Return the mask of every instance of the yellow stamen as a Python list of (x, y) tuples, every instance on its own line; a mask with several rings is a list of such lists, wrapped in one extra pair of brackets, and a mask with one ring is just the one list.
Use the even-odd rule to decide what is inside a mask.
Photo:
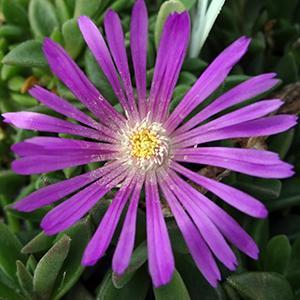
[(141, 159), (148, 159), (152, 157), (152, 156), (156, 154), (156, 151), (160, 144), (160, 142), (158, 138), (157, 137), (156, 133), (154, 133), (148, 129), (144, 128), (136, 132), (130, 137), (131, 147), (131, 155), (136, 158)]

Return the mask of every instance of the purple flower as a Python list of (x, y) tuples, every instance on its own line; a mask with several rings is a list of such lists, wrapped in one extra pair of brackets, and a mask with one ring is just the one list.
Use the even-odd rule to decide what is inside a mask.
[(131, 53), (135, 76), (136, 96), (133, 89), (120, 19), (114, 11), (108, 11), (104, 20), (106, 41), (91, 20), (85, 16), (79, 17), (79, 26), (85, 40), (118, 97), (124, 113), (120, 113), (104, 98), (62, 48), (47, 37), (44, 42), (43, 49), (52, 71), (92, 113), (92, 118), (55, 94), (37, 86), (31, 89), (30, 94), (51, 109), (77, 122), (75, 123), (39, 113), (29, 112), (4, 113), (5, 121), (23, 129), (75, 135), (86, 139), (71, 139), (55, 137), (35, 137), (16, 144), (11, 148), (20, 158), (13, 162), (12, 167), (15, 172), (21, 174), (45, 173), (99, 161), (99, 169), (47, 186), (31, 194), (15, 204), (13, 208), (26, 212), (51, 204), (69, 195), (73, 195), (50, 211), (43, 219), (41, 225), (46, 234), (52, 235), (67, 229), (81, 218), (106, 194), (113, 188), (118, 187), (116, 194), (84, 254), (82, 264), (86, 266), (95, 264), (105, 253), (110, 243), (125, 205), (129, 203), (123, 226), (112, 261), (113, 270), (118, 274), (122, 274), (128, 266), (135, 242), (136, 215), (141, 192), (145, 192), (149, 270), (155, 287), (166, 284), (171, 280), (174, 269), (174, 259), (160, 200), (163, 195), (171, 210), (194, 260), (199, 269), (212, 286), (216, 286), (221, 277), (215, 257), (232, 271), (237, 267), (237, 259), (228, 242), (255, 260), (258, 255), (258, 248), (250, 236), (224, 211), (186, 181), (188, 179), (206, 189), (240, 211), (257, 218), (265, 218), (268, 214), (263, 204), (249, 195), (225, 184), (203, 176), (187, 168), (181, 162), (216, 166), (263, 178), (285, 178), (293, 175), (292, 166), (280, 160), (276, 153), (254, 149), (228, 148), (201, 145), (208, 142), (236, 138), (270, 135), (285, 131), (296, 124), (296, 117), (289, 115), (267, 116), (279, 108), (283, 102), (277, 99), (260, 101), (211, 120), (213, 116), (224, 110), (267, 91), (278, 83), (274, 73), (265, 74), (253, 77), (228, 91), (184, 123), (187, 116), (219, 87), (233, 67), (245, 53), (250, 43), (250, 38), (242, 37), (229, 46), (211, 63), (173, 112), (169, 113), (169, 107), (188, 44), (190, 29), (189, 13), (171, 14), (165, 23), (157, 56), (152, 84), (148, 95), (146, 89), (146, 60), (148, 19), (144, 0), (138, 0), (133, 8), (130, 33)]

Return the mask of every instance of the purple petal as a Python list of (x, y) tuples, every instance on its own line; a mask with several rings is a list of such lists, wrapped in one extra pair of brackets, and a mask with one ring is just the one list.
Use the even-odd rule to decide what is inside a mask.
[(141, 190), (144, 182), (144, 176), (138, 180), (132, 195), (124, 223), (122, 229), (115, 252), (114, 253), (112, 264), (112, 268), (114, 272), (120, 275), (124, 273), (128, 266), (129, 265), (134, 246), (136, 227), (136, 220), (137, 214), (138, 204), (140, 197)]
[(89, 48), (93, 54), (96, 60), (103, 71), (119, 100), (125, 111), (130, 112), (130, 107), (129, 107), (119, 80), (118, 75), (111, 56), (104, 39), (102, 35), (95, 24), (93, 23), (91, 19), (85, 16), (81, 16), (78, 20), (79, 27), (84, 38)]
[(146, 86), (146, 73), (147, 55), (148, 33), (148, 18), (147, 9), (144, 0), (137, 0), (133, 8), (132, 12), (130, 28), (130, 40), (131, 52), (134, 70), (138, 101), (139, 108), (141, 119), (146, 118), (146, 99), (147, 95)]
[(22, 156), (49, 155), (61, 155), (63, 156), (75, 154), (101, 154), (114, 152), (118, 152), (119, 145), (113, 145), (105, 143), (87, 142), (88, 141), (70, 139), (51, 137), (36, 137), (14, 144), (11, 148), (17, 155)]
[(130, 74), (127, 56), (126, 52), (124, 34), (122, 28), (121, 22), (119, 16), (113, 10), (108, 10), (104, 18), (104, 25), (106, 36), (109, 46), (111, 52), (116, 66), (119, 72), (120, 78), (122, 79), (128, 102), (130, 110), (130, 114), (132, 114), (133, 118), (138, 119), (138, 114), (133, 92), (132, 84)]
[(240, 59), (245, 53), (250, 43), (250, 39), (246, 37), (242, 37), (236, 41), (224, 50), (208, 67), (172, 113), (165, 125), (165, 128), (169, 131), (167, 132), (172, 132), (184, 119), (188, 114), (209, 96), (219, 87), (233, 67)]
[(190, 155), (209, 156), (213, 156), (217, 157), (231, 160), (231, 159), (235, 160), (239, 160), (251, 163), (266, 165), (274, 165), (282, 163), (278, 154), (270, 151), (253, 149), (247, 149), (224, 147), (201, 147), (199, 148), (194, 148), (176, 149), (174, 152), (175, 155)]
[(226, 202), (230, 205), (243, 212), (251, 216), (259, 218), (263, 218), (267, 217), (268, 212), (264, 205), (256, 199), (249, 195), (232, 187), (220, 182), (207, 178), (196, 173), (190, 170), (175, 162), (171, 162), (171, 167), (176, 171), (213, 193)]
[(116, 169), (111, 172), (79, 192), (67, 200), (66, 200), (49, 212), (43, 219), (41, 223), (41, 226), (47, 235), (52, 235), (57, 233), (63, 231), (71, 226), (86, 214), (102, 197), (114, 187), (122, 181), (127, 174), (127, 172), (124, 173), (124, 168), (121, 167)]
[(31, 96), (32, 96), (48, 107), (57, 112), (67, 117), (71, 118), (91, 127), (99, 131), (108, 136), (113, 137), (115, 133), (108, 128), (98, 123), (93, 119), (62, 98), (51, 92), (39, 86), (34, 86), (36, 87), (31, 88), (29, 92)]
[(195, 137), (176, 144), (176, 137), (173, 139), (174, 147), (178, 147), (183, 148), (209, 142), (233, 138), (255, 137), (260, 136), (266, 136), (275, 134), (286, 131), (292, 127), (297, 124), (297, 117), (292, 115), (277, 115), (275, 116), (267, 117), (258, 119), (219, 129), (206, 132)]
[(243, 230), (241, 226), (224, 211), (211, 201), (184, 181), (181, 187), (186, 194), (189, 195), (191, 200), (194, 200), (194, 202), (210, 219), (218, 228), (221, 233), (239, 249), (246, 254), (251, 257), (257, 259), (258, 255), (258, 248), (252, 238)]
[(156, 62), (154, 70), (154, 74), (149, 98), (150, 110), (152, 113), (153, 120), (158, 121), (164, 120), (168, 112), (169, 105), (181, 68), (185, 55), (190, 33), (190, 21), (188, 11), (180, 14), (175, 13), (170, 15), (166, 20), (160, 41)]
[(228, 169), (250, 175), (265, 178), (286, 178), (291, 176), (295, 173), (292, 170), (293, 166), (289, 164), (282, 162), (273, 165), (269, 165), (250, 162), (251, 158), (249, 161), (240, 159), (233, 159), (225, 157), (214, 155), (213, 153), (210, 155), (201, 155), (195, 154), (175, 155), (175, 160), (179, 161), (210, 165)]
[(52, 155), (54, 156), (43, 155), (27, 156), (14, 161), (13, 160), (12, 167), (15, 173), (24, 175), (44, 173), (60, 170), (71, 167), (87, 164), (93, 162), (98, 162), (110, 160), (116, 158), (116, 155), (110, 153), (108, 154), (84, 154), (86, 155), (79, 154), (75, 154), (66, 156), (60, 155)]
[(145, 190), (146, 200), (147, 237), (148, 259), (149, 270), (154, 286), (157, 287), (169, 283), (172, 278), (174, 270), (174, 260), (170, 242), (160, 203), (158, 188), (155, 174), (149, 174), (146, 178)]
[(283, 103), (282, 101), (278, 100), (265, 100), (249, 105), (245, 107), (224, 115), (216, 119), (196, 128), (189, 131), (183, 134), (176, 135), (176, 141), (180, 142), (180, 141), (193, 138), (197, 136), (202, 133), (209, 132), (207, 131), (221, 129), (226, 127), (235, 125), (256, 119), (260, 118), (268, 114), (277, 110)]
[(174, 195), (167, 184), (163, 181), (161, 176), (159, 176), (159, 181), (160, 187), (171, 209), (176, 221), (179, 228), (183, 235), (185, 241), (196, 264), (199, 269), (203, 275), (212, 286), (216, 287), (218, 282), (221, 278), (220, 272), (212, 254), (209, 249), (206, 245), (201, 235), (194, 224), (191, 220)]
[(93, 171), (54, 184), (49, 185), (38, 190), (20, 200), (13, 205), (13, 208), (25, 212), (30, 212), (47, 205), (49, 205), (78, 190), (94, 181), (108, 173), (112, 172), (119, 164), (118, 162), (114, 162), (106, 165)]
[(177, 176), (176, 173), (169, 170), (168, 173), (162, 173), (164, 177), (166, 182), (175, 195), (189, 214), (193, 220), (195, 224), (199, 230), (203, 238), (213, 253), (225, 266), (231, 270), (235, 270), (237, 263), (236, 257), (231, 249), (220, 232), (216, 227), (212, 221), (204, 214), (194, 202), (186, 193), (182, 191), (182, 186), (184, 181)]
[(135, 186), (135, 182), (130, 176), (125, 182), (120, 189), (116, 194), (112, 202), (104, 216), (98, 228), (90, 242), (85, 250), (82, 262), (83, 265), (86, 266), (94, 265), (105, 253), (110, 243), (120, 218), (122, 212), (124, 208), (126, 203), (130, 196)]
[(49, 39), (45, 37), (43, 45), (43, 50), (49, 64), (53, 73), (63, 81), (64, 83), (72, 92), (95, 116), (99, 117), (100, 121), (103, 122), (110, 127), (111, 123), (120, 125), (124, 123), (124, 117), (114, 109), (108, 101), (103, 98), (103, 97), (88, 79), (81, 70), (61, 46)]
[(265, 74), (254, 77), (242, 83), (231, 89), (215, 100), (175, 131), (177, 133), (181, 133), (186, 131), (196, 126), (210, 117), (234, 105), (256, 96), (265, 92), (275, 86), (280, 80), (272, 78), (277, 75), (274, 73), (268, 73), (270, 74)]
[(34, 130), (46, 132), (61, 133), (69, 134), (86, 137), (88, 138), (106, 141), (110, 142), (114, 142), (115, 140), (109, 137), (103, 135), (96, 130), (89, 128), (63, 120), (50, 116), (38, 113), (32, 112), (27, 112), (19, 112), (5, 113), (1, 116), (5, 117), (4, 122), (9, 123), (21, 129)]

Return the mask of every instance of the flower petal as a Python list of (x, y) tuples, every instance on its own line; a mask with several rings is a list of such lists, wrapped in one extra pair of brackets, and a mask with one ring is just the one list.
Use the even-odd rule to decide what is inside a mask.
[(87, 213), (102, 197), (125, 178), (127, 174), (127, 172), (124, 173), (124, 168), (117, 168), (117, 169), (108, 174), (103, 177), (79, 192), (67, 200), (63, 202), (48, 213), (46, 215), (41, 222), (41, 226), (47, 235), (52, 235), (62, 231), (70, 227)]
[(100, 131), (104, 134), (112, 137), (114, 136), (113, 131), (106, 127), (98, 123), (93, 119), (86, 114), (82, 112), (73, 105), (64, 99), (49, 91), (39, 86), (35, 86), (29, 90), (30, 95), (35, 98), (48, 107), (57, 112), (67, 117), (71, 118), (84, 124)]
[(53, 73), (60, 78), (60, 79), (72, 92), (95, 116), (99, 117), (100, 121), (103, 122), (110, 127), (111, 123), (120, 125), (124, 123), (124, 117), (114, 109), (110, 103), (106, 100), (103, 97), (88, 79), (81, 70), (61, 46), (49, 39), (45, 37), (43, 45), (43, 50)]
[(47, 205), (49, 205), (80, 189), (85, 186), (105, 175), (111, 172), (119, 166), (119, 162), (114, 162), (97, 169), (75, 177), (53, 184), (49, 185), (38, 190), (32, 193), (24, 198), (13, 204), (12, 208), (25, 212), (30, 212)]
[(186, 52), (190, 33), (190, 21), (188, 11), (180, 14), (176, 13), (169, 16), (165, 23), (161, 38), (157, 56), (149, 99), (150, 111), (151, 111), (153, 120), (161, 122), (166, 116), (175, 85), (177, 81)]
[(209, 249), (206, 245), (201, 235), (194, 224), (185, 211), (179, 203), (177, 199), (172, 192), (167, 184), (163, 181), (162, 176), (158, 177), (161, 190), (162, 190), (165, 197), (174, 216), (178, 226), (183, 235), (184, 239), (195, 262), (197, 266), (203, 275), (212, 286), (216, 287), (218, 282), (221, 278), (220, 272), (212, 254)]
[(183, 148), (200, 144), (206, 143), (211, 141), (215, 141), (233, 138), (253, 137), (262, 136), (266, 136), (275, 134), (286, 131), (292, 127), (297, 124), (297, 117), (292, 115), (276, 115), (274, 116), (266, 117), (255, 120), (249, 121), (235, 125), (215, 130), (213, 130), (200, 134), (196, 137), (188, 139), (177, 144), (174, 140), (174, 147)]
[(252, 258), (257, 259), (259, 250), (252, 238), (247, 234), (239, 224), (224, 211), (213, 202), (196, 190), (190, 185), (183, 181), (183, 185), (181, 186), (184, 190), (191, 198), (191, 199), (195, 199), (194, 203), (198, 205), (198, 206), (210, 219), (218, 228), (221, 233), (239, 249), (246, 254)]
[(125, 45), (125, 41), (121, 23), (119, 16), (113, 10), (109, 9), (106, 13), (104, 19), (104, 25), (106, 36), (115, 64), (117, 68), (125, 90), (130, 111), (129, 112), (133, 118), (138, 119), (138, 113), (134, 97), (132, 85), (129, 68)]
[(53, 155), (51, 156), (47, 155), (43, 155), (27, 156), (14, 161), (13, 161), (12, 165), (12, 169), (18, 174), (26, 175), (33, 174), (45, 173), (60, 170), (71, 167), (87, 164), (93, 162), (98, 162), (110, 160), (116, 158), (116, 155), (110, 153), (100, 154), (87, 154), (83, 155), (80, 153), (66, 156), (62, 155)]
[(130, 28), (130, 38), (131, 54), (133, 63), (138, 100), (138, 104), (141, 118), (142, 120), (146, 115), (146, 99), (147, 95), (146, 86), (146, 73), (147, 55), (148, 33), (148, 18), (147, 9), (144, 0), (137, 0), (133, 8), (132, 12)]
[(43, 131), (44, 132), (63, 133), (86, 137), (88, 138), (106, 141), (110, 142), (114, 142), (114, 139), (103, 135), (99, 131), (76, 124), (60, 119), (50, 116), (39, 113), (33, 112), (27, 112), (19, 112), (5, 113), (1, 116), (5, 117), (4, 122), (9, 123), (17, 127), (22, 129)]
[(171, 280), (174, 270), (174, 260), (170, 241), (161, 208), (157, 183), (155, 174), (150, 174), (150, 172), (146, 178), (145, 190), (146, 200), (147, 237), (148, 258), (149, 270), (153, 283), (155, 287), (166, 284)]
[(176, 141), (178, 142), (198, 136), (199, 134), (207, 132), (211, 130), (215, 130), (235, 125), (256, 119), (260, 118), (268, 114), (277, 110), (283, 103), (281, 100), (266, 100), (255, 103), (229, 113), (222, 116), (205, 124), (195, 128), (183, 134), (176, 135)]
[(117, 152), (119, 147), (118, 145), (113, 145), (105, 143), (101, 143), (91, 142), (80, 140), (70, 139), (51, 137), (34, 137), (18, 143), (14, 144), (11, 148), (17, 155), (22, 156), (47, 155), (63, 155), (63, 156), (75, 154), (102, 154), (106, 153)]
[(178, 199), (191, 217), (201, 234), (203, 238), (213, 253), (225, 266), (231, 270), (235, 270), (237, 264), (237, 260), (233, 252), (222, 235), (211, 220), (204, 214), (194, 202), (182, 189), (182, 185), (183, 181), (176, 173), (169, 170), (168, 173), (162, 173), (165, 179), (166, 184), (168, 185), (174, 194)]
[(93, 237), (85, 250), (82, 262), (83, 265), (86, 266), (94, 265), (105, 253), (110, 243), (120, 218), (122, 212), (124, 208), (126, 203), (130, 196), (135, 186), (135, 181), (132, 175), (127, 178), (120, 189), (116, 194), (112, 202), (104, 216)]
[(120, 275), (124, 273), (128, 266), (129, 265), (134, 246), (136, 227), (136, 220), (137, 214), (138, 204), (140, 197), (141, 191), (144, 181), (144, 176), (141, 177), (143, 178), (139, 178), (132, 194), (130, 202), (126, 216), (119, 239), (114, 253), (112, 264), (112, 268), (114, 272)]
[(249, 161), (240, 159), (233, 159), (225, 157), (215, 155), (212, 153), (211, 155), (189, 154), (181, 155), (175, 155), (174, 160), (193, 163), (210, 165), (219, 167), (254, 176), (265, 178), (286, 178), (291, 176), (295, 173), (292, 170), (293, 166), (289, 164), (282, 162), (272, 165), (256, 163), (251, 162), (251, 158)]
[(180, 103), (171, 114), (165, 125), (165, 127), (168, 132), (172, 132), (184, 119), (188, 114), (216, 90), (224, 80), (233, 67), (240, 59), (245, 53), (250, 43), (250, 39), (246, 37), (241, 37), (223, 51), (208, 67), (193, 86)]
[(121, 85), (119, 80), (118, 75), (111, 56), (109, 50), (101, 33), (91, 19), (85, 16), (81, 16), (78, 20), (78, 24), (82, 34), (89, 48), (93, 54), (96, 60), (103, 71), (119, 100), (125, 111), (130, 112), (130, 110)]
[(223, 94), (202, 110), (180, 127), (176, 131), (177, 134), (184, 132), (196, 126), (210, 117), (234, 105), (242, 102), (248, 99), (250, 99), (269, 90), (277, 84), (280, 80), (272, 78), (277, 75), (274, 73), (270, 73), (253, 77), (250, 79), (236, 86)]
[(256, 199), (249, 195), (239, 190), (220, 182), (211, 179), (203, 176), (190, 170), (175, 162), (171, 162), (171, 166), (174, 170), (213, 193), (226, 202), (230, 205), (243, 212), (251, 216), (259, 218), (263, 218), (267, 217), (268, 212), (264, 205)]

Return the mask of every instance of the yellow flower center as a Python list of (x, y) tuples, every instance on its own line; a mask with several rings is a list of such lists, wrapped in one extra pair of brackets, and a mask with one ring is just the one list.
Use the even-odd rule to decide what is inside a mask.
[(132, 134), (130, 138), (131, 148), (131, 156), (136, 158), (139, 159), (148, 159), (155, 155), (156, 155), (157, 151), (158, 150), (160, 145), (160, 141), (156, 133), (146, 128), (144, 128)]

